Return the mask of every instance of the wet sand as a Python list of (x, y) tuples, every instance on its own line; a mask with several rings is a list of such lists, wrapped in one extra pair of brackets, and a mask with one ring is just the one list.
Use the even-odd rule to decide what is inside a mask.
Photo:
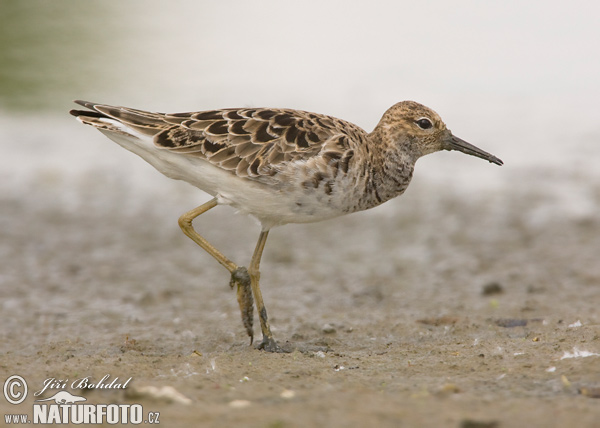
[[(0, 201), (1, 283), (0, 366), (4, 375), (21, 374), (36, 391), (46, 378), (111, 377), (133, 378), (126, 391), (83, 391), (89, 403), (140, 403), (146, 411), (160, 412), (161, 426), (203, 426), (296, 427), (316, 426), (535, 427), (567, 426), (594, 427), (600, 419), (600, 357), (581, 353), (600, 354), (598, 295), (600, 280), (600, 219), (591, 214), (565, 214), (554, 198), (531, 185), (471, 194), (418, 179), (403, 196), (375, 210), (317, 224), (288, 226), (272, 231), (263, 258), (261, 283), (274, 334), (280, 342), (297, 350), (288, 354), (268, 354), (252, 348), (241, 324), (235, 294), (228, 286), (228, 273), (181, 233), (177, 225), (177, 215), (203, 201), (200, 192), (178, 183), (149, 192), (123, 182), (121, 176), (95, 170), (82, 175), (76, 185), (49, 173), (27, 183), (27, 197), (4, 191)], [(260, 228), (251, 220), (221, 206), (197, 220), (196, 227), (240, 265), (248, 262)], [(186, 399), (157, 398), (143, 388), (171, 386)], [(0, 401), (0, 413), (30, 413), (33, 396), (17, 407)], [(600, 187), (587, 183), (592, 206), (600, 207)], [(255, 334), (261, 339), (256, 317)]]

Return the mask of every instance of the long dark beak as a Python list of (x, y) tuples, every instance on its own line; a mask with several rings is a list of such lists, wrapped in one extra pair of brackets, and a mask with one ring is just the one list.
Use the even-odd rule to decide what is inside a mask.
[(464, 153), (484, 159), (490, 162), (501, 166), (504, 162), (491, 154), (486, 152), (471, 144), (453, 135), (449, 132), (447, 137), (444, 142), (443, 149), (446, 150), (455, 150), (460, 151)]

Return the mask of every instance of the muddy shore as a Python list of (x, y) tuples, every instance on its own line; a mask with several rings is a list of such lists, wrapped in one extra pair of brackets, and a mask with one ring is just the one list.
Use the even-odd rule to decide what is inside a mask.
[[(288, 354), (269, 354), (252, 349), (241, 324), (235, 294), (228, 288), (228, 273), (180, 233), (176, 223), (177, 215), (201, 201), (198, 191), (178, 184), (158, 194), (135, 194), (140, 188), (119, 185), (120, 178), (92, 171), (66, 197), (61, 179), (46, 179), (29, 187), (26, 199), (6, 192), (0, 202), (2, 268), (1, 283), (0, 367), (3, 374), (24, 376), (33, 392), (47, 378), (133, 378), (126, 390), (80, 390), (90, 403), (140, 403), (146, 411), (159, 412), (162, 426), (235, 426), (266, 427), (342, 426), (467, 426), (594, 427), (599, 419), (600, 356), (598, 289), (600, 281), (600, 220), (594, 215), (564, 215), (551, 197), (530, 189), (466, 195), (451, 189), (441, 193), (436, 185), (418, 180), (407, 194), (379, 209), (317, 224), (288, 226), (272, 231), (263, 259), (262, 288), (276, 339), (297, 350)], [(224, 207), (204, 215), (197, 226), (229, 256), (242, 264), (248, 262), (258, 231), (256, 223)], [(31, 413), (32, 395), (18, 407), (1, 402), (0, 413)], [(162, 387), (172, 387), (180, 395), (160, 397)], [(592, 189), (593, 204), (600, 205), (600, 191)]]

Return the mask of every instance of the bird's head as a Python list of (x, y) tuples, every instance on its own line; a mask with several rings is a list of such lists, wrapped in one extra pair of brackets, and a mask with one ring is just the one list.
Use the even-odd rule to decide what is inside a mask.
[(430, 153), (442, 150), (455, 150), (487, 160), (498, 165), (504, 164), (500, 159), (453, 135), (437, 113), (425, 106), (412, 101), (403, 101), (392, 106), (383, 116), (378, 126), (392, 143), (415, 159)]

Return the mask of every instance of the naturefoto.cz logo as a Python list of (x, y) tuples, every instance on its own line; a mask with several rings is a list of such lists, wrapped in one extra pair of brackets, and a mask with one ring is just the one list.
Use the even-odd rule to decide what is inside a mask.
[[(149, 412), (145, 414), (141, 404), (96, 404), (86, 403), (87, 398), (70, 392), (65, 389), (69, 388), (76, 392), (97, 389), (126, 389), (132, 378), (121, 380), (117, 377), (113, 378), (108, 374), (96, 382), (89, 376), (77, 379), (71, 382), (67, 379), (48, 378), (42, 382), (43, 387), (32, 394), (35, 399), (33, 403), (31, 419), (28, 414), (4, 414), (4, 421), (6, 425), (26, 424), (48, 424), (52, 423), (63, 424), (71, 423), (76, 424), (159, 424), (159, 412)], [(18, 375), (13, 375), (6, 379), (3, 390), (4, 396), (9, 403), (16, 405), (23, 403), (28, 396), (29, 388), (24, 378)]]

